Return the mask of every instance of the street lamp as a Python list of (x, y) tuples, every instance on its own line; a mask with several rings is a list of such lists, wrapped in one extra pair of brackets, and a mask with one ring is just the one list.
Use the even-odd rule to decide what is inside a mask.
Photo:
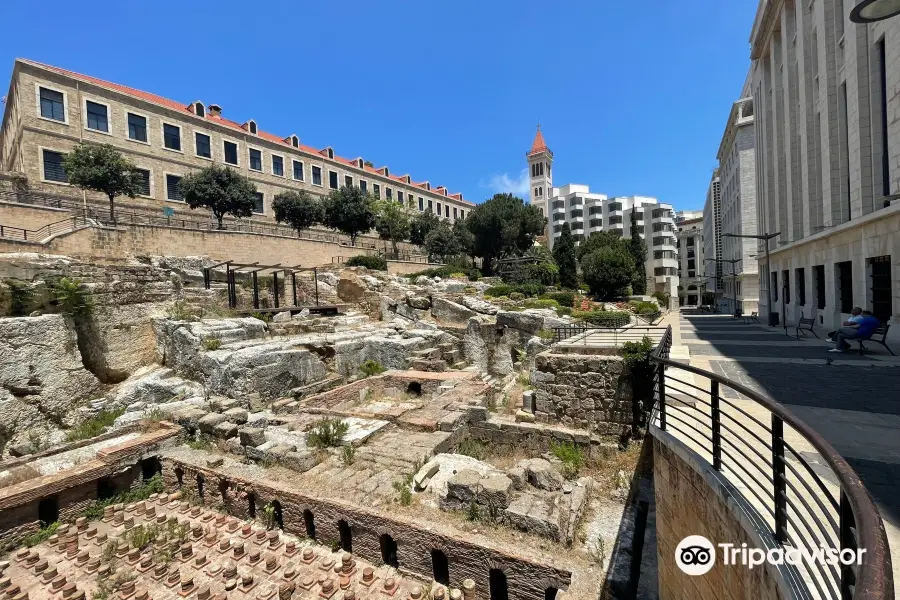
[(766, 273), (765, 275), (767, 284), (768, 296), (767, 305), (768, 303), (768, 325), (774, 328), (778, 323), (778, 314), (772, 310), (773, 304), (772, 292), (770, 278), (770, 258), (768, 241), (780, 235), (780, 231), (769, 234), (753, 235), (741, 234), (723, 233), (721, 237), (748, 238), (760, 240), (765, 240), (766, 268)]
[(900, 0), (863, 0), (853, 8), (850, 14), (850, 21), (860, 24), (866, 24), (876, 22), (900, 15)]
[(742, 261), (742, 259), (720, 259), (708, 258), (704, 260), (707, 262), (712, 261), (717, 263), (730, 263), (732, 267), (733, 285), (733, 314), (736, 314), (737, 309), (736, 276), (736, 271), (735, 264)]

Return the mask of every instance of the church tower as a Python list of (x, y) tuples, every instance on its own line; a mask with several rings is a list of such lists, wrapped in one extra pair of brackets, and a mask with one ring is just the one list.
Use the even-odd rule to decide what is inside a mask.
[(530, 203), (540, 208), (543, 215), (549, 218), (549, 199), (552, 195), (552, 175), (551, 168), (553, 155), (546, 144), (539, 125), (530, 151), (526, 154), (530, 176)]

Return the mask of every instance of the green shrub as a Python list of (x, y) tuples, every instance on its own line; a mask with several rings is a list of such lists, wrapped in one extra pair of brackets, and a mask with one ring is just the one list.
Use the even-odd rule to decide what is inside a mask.
[(221, 339), (217, 337), (211, 337), (203, 339), (203, 345), (206, 350), (211, 351), (217, 350), (221, 347), (222, 343)]
[(397, 500), (399, 504), (406, 506), (410, 505), (412, 501), (412, 493), (410, 488), (410, 484), (403, 481), (394, 481), (392, 485), (394, 489), (398, 492), (398, 496)]
[(657, 291), (658, 292), (653, 292), (652, 296), (658, 301), (661, 308), (669, 308), (670, 295), (666, 293)]
[(10, 301), (9, 316), (24, 316), (32, 303), (34, 296), (31, 286), (26, 282), (13, 279), (6, 279), (5, 283), (9, 291)]
[(197, 316), (196, 312), (187, 302), (180, 300), (173, 303), (166, 311), (168, 317), (177, 320), (182, 320), (187, 321), (194, 320)]
[(455, 453), (472, 457), (478, 460), (485, 460), (488, 456), (488, 449), (486, 445), (479, 440), (471, 438), (466, 438), (458, 443)]
[(549, 329), (541, 329), (537, 334), (539, 338), (545, 341), (553, 340), (554, 335), (553, 330)]
[(468, 277), (470, 281), (479, 281), (482, 277), (482, 276), (481, 272), (477, 269), (470, 269), (468, 273)]
[(268, 324), (272, 322), (273, 316), (271, 313), (253, 312), (250, 316), (257, 319), (262, 321)]
[(541, 298), (537, 299), (530, 299), (525, 302), (525, 308), (548, 308), (555, 309), (560, 307), (559, 303), (555, 300), (547, 298)]
[(520, 301), (524, 299), (525, 295), (517, 291), (512, 291), (509, 295), (510, 300), (515, 301)]
[(383, 373), (387, 369), (377, 361), (373, 360), (367, 360), (360, 365), (360, 370), (365, 377), (369, 377)]
[(487, 288), (484, 292), (484, 296), (489, 297), (499, 297), (504, 296), (509, 297), (515, 290), (512, 286), (505, 284), (500, 284)]
[(620, 328), (630, 323), (631, 317), (630, 313), (622, 311), (573, 311), (571, 314), (572, 317), (598, 327), (615, 328)]
[(92, 304), (90, 295), (83, 287), (79, 280), (67, 277), (62, 277), (50, 283), (50, 290), (53, 296), (53, 300), (55, 304), (59, 309), (61, 313), (74, 316), (86, 314), (90, 312), (92, 308)]
[(101, 434), (105, 429), (113, 424), (115, 420), (125, 412), (124, 408), (109, 411), (103, 410), (89, 420), (83, 422), (67, 432), (67, 441), (72, 442), (91, 438)]
[(307, 445), (318, 448), (339, 447), (342, 439), (348, 429), (348, 425), (339, 419), (325, 418), (313, 424), (310, 428), (307, 437)]
[(640, 301), (632, 301), (628, 303), (635, 309), (636, 314), (651, 314), (659, 312), (659, 308), (656, 304), (652, 302)]
[(575, 300), (575, 293), (571, 291), (559, 291), (555, 292), (548, 292), (541, 295), (541, 299), (551, 299), (556, 301), (560, 306), (567, 307), (573, 307)]
[(104, 508), (107, 506), (117, 504), (128, 504), (140, 501), (145, 500), (155, 493), (160, 493), (164, 491), (163, 481), (160, 474), (156, 473), (154, 476), (129, 490), (103, 500), (98, 500), (86, 508), (82, 514), (89, 520), (93, 520), (102, 517)]
[(462, 279), (468, 278), (468, 277), (467, 273), (460, 272), (456, 271), (458, 272), (452, 272), (450, 276), (451, 278)]
[(212, 447), (212, 443), (208, 437), (204, 435), (199, 435), (191, 440), (187, 441), (187, 446), (195, 450), (204, 450), (209, 451)]
[(22, 541), (22, 545), (29, 547), (33, 547), (44, 542), (56, 532), (60, 524), (59, 522), (53, 522), (43, 527), (38, 531), (27, 536)]
[(563, 464), (562, 473), (566, 479), (574, 479), (578, 474), (583, 464), (584, 460), (581, 448), (570, 442), (563, 442), (561, 443), (551, 442), (551, 451), (555, 457), (559, 459)]
[(341, 459), (342, 463), (346, 466), (352, 465), (355, 459), (355, 454), (356, 448), (350, 444), (346, 446), (342, 447), (341, 455)]
[(567, 306), (563, 306), (556, 309), (556, 311), (558, 316), (571, 316), (573, 313), (573, 308)]
[(460, 269), (450, 266), (444, 266), (440, 267), (436, 267), (425, 269), (421, 271), (406, 275), (409, 279), (414, 280), (420, 276), (433, 277), (449, 278), (453, 273), (458, 271)]
[(527, 283), (522, 283), (515, 286), (515, 290), (525, 296), (532, 297), (539, 296), (546, 292), (546, 287), (544, 284), (536, 282), (525, 282)]
[(364, 267), (373, 270), (387, 271), (387, 263), (384, 257), (368, 255), (357, 255), (347, 260), (345, 265), (349, 267)]

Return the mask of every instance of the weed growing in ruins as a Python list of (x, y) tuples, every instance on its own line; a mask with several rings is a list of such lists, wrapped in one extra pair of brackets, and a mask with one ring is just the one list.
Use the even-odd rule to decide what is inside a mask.
[(38, 531), (25, 537), (22, 541), (22, 544), (27, 547), (32, 547), (41, 544), (54, 534), (57, 530), (59, 526), (59, 522), (53, 522), (42, 528)]
[(364, 377), (369, 377), (383, 373), (386, 369), (377, 361), (373, 360), (367, 360), (360, 365), (360, 371)]
[(595, 563), (601, 566), (605, 563), (606, 555), (605, 540), (600, 536), (598, 536), (597, 540), (590, 550), (591, 556)]
[(211, 450), (213, 445), (210, 439), (206, 436), (202, 434), (198, 434), (195, 438), (187, 442), (187, 446), (195, 450), (203, 450), (207, 451)]
[(263, 508), (263, 521), (266, 528), (268, 530), (274, 529), (275, 525), (275, 506), (272, 502), (268, 502)]
[(486, 397), (486, 407), (489, 412), (496, 412), (497, 406), (496, 398), (494, 393), (488, 393)]
[(124, 408), (110, 410), (102, 410), (90, 419), (83, 422), (71, 430), (67, 434), (67, 441), (72, 442), (91, 438), (102, 434), (106, 429), (114, 424), (115, 420), (125, 412)]
[(340, 446), (342, 438), (346, 433), (348, 429), (348, 425), (339, 419), (335, 419), (325, 418), (313, 424), (310, 428), (307, 437), (307, 442), (309, 446), (316, 448), (321, 448), (336, 447)]
[(527, 372), (521, 372), (517, 377), (517, 383), (527, 389), (531, 387), (531, 383), (530, 374)]
[(92, 303), (90, 295), (79, 280), (67, 277), (63, 277), (50, 283), (50, 290), (53, 296), (53, 301), (63, 314), (74, 316), (79, 316), (87, 314), (92, 310)]
[(159, 408), (155, 407), (145, 414), (142, 420), (145, 429), (151, 429), (155, 428), (157, 424), (166, 419), (165, 413)]
[(250, 316), (257, 319), (262, 321), (268, 324), (272, 322), (272, 315), (269, 313), (253, 312)]
[(33, 300), (33, 291), (28, 283), (12, 279), (6, 279), (5, 283), (9, 291), (10, 304), (9, 311), (9, 316), (24, 316)]
[(180, 300), (175, 302), (167, 309), (166, 313), (169, 318), (181, 321), (194, 321), (197, 317), (196, 311), (187, 302)]
[(213, 351), (217, 350), (221, 347), (222, 343), (221, 339), (217, 337), (209, 337), (204, 339), (203, 340), (203, 346), (205, 350), (209, 351)]
[(476, 522), (480, 519), (480, 515), (475, 497), (473, 497), (470, 501), (467, 511), (466, 517), (469, 521)]
[(111, 563), (116, 556), (117, 548), (117, 543), (115, 540), (111, 540), (106, 543), (101, 553), (101, 558), (102, 562), (107, 563)]
[(344, 465), (348, 466), (353, 464), (355, 457), (356, 448), (353, 445), (343, 446), (341, 452), (341, 460)]
[(552, 329), (542, 329), (537, 332), (538, 337), (542, 340), (546, 342), (548, 341), (552, 341), (554, 337), (554, 333)]
[(412, 493), (410, 488), (410, 484), (405, 481), (394, 481), (392, 485), (394, 490), (398, 492), (397, 502), (403, 506), (407, 506), (411, 504), (412, 500)]
[(335, 539), (333, 539), (328, 542), (328, 546), (332, 552), (336, 552), (341, 549), (341, 545), (339, 540)]
[(455, 453), (472, 457), (478, 460), (485, 460), (488, 455), (488, 448), (482, 441), (470, 438), (466, 438), (459, 442), (456, 448)]
[(103, 511), (106, 506), (122, 503), (127, 504), (140, 501), (145, 500), (155, 493), (162, 493), (164, 489), (161, 475), (157, 473), (154, 476), (129, 490), (103, 500), (98, 500), (86, 508), (81, 515), (90, 520), (98, 519), (103, 516)]
[(42, 435), (39, 431), (35, 430), (30, 430), (27, 434), (28, 442), (31, 449), (31, 453), (37, 453), (44, 449), (45, 444)]
[(154, 524), (148, 525), (138, 525), (126, 532), (126, 539), (131, 546), (140, 550), (144, 549), (151, 544), (155, 542), (160, 535), (160, 529)]
[(563, 463), (562, 468), (562, 473), (565, 478), (571, 480), (578, 476), (580, 470), (584, 463), (584, 458), (581, 448), (570, 442), (563, 442), (561, 443), (551, 442), (550, 448), (552, 453)]

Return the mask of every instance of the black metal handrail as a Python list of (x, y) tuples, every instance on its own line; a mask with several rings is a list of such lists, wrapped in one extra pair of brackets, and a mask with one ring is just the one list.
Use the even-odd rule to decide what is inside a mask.
[[(834, 566), (822, 563), (804, 563), (798, 566), (814, 589), (811, 593), (820, 597), (861, 600), (889, 600), (894, 599), (891, 562), (884, 525), (876, 508), (858, 475), (823, 437), (779, 403), (722, 376), (668, 359), (673, 335), (670, 326), (652, 355), (656, 365), (652, 421), (662, 430), (677, 433), (688, 447), (705, 454), (713, 469), (719, 472), (728, 469), (727, 477), (736, 479), (743, 486), (745, 499), (757, 510), (760, 521), (768, 526), (776, 542), (787, 548), (817, 549), (822, 546), (846, 550), (866, 549), (860, 564)], [(786, 438), (785, 430), (792, 431), (814, 448), (834, 474), (839, 489), (835, 495), (801, 450), (793, 447)], [(768, 419), (754, 416), (745, 404), (735, 401), (735, 394), (742, 400), (749, 400), (768, 412)], [(702, 379), (700, 384), (678, 377), (667, 371), (692, 374)]]
[(82, 216), (75, 215), (65, 219), (45, 225), (35, 230), (33, 230), (0, 224), (0, 238), (19, 241), (27, 241), (40, 242), (54, 235), (70, 232), (82, 227), (90, 225), (92, 221)]

